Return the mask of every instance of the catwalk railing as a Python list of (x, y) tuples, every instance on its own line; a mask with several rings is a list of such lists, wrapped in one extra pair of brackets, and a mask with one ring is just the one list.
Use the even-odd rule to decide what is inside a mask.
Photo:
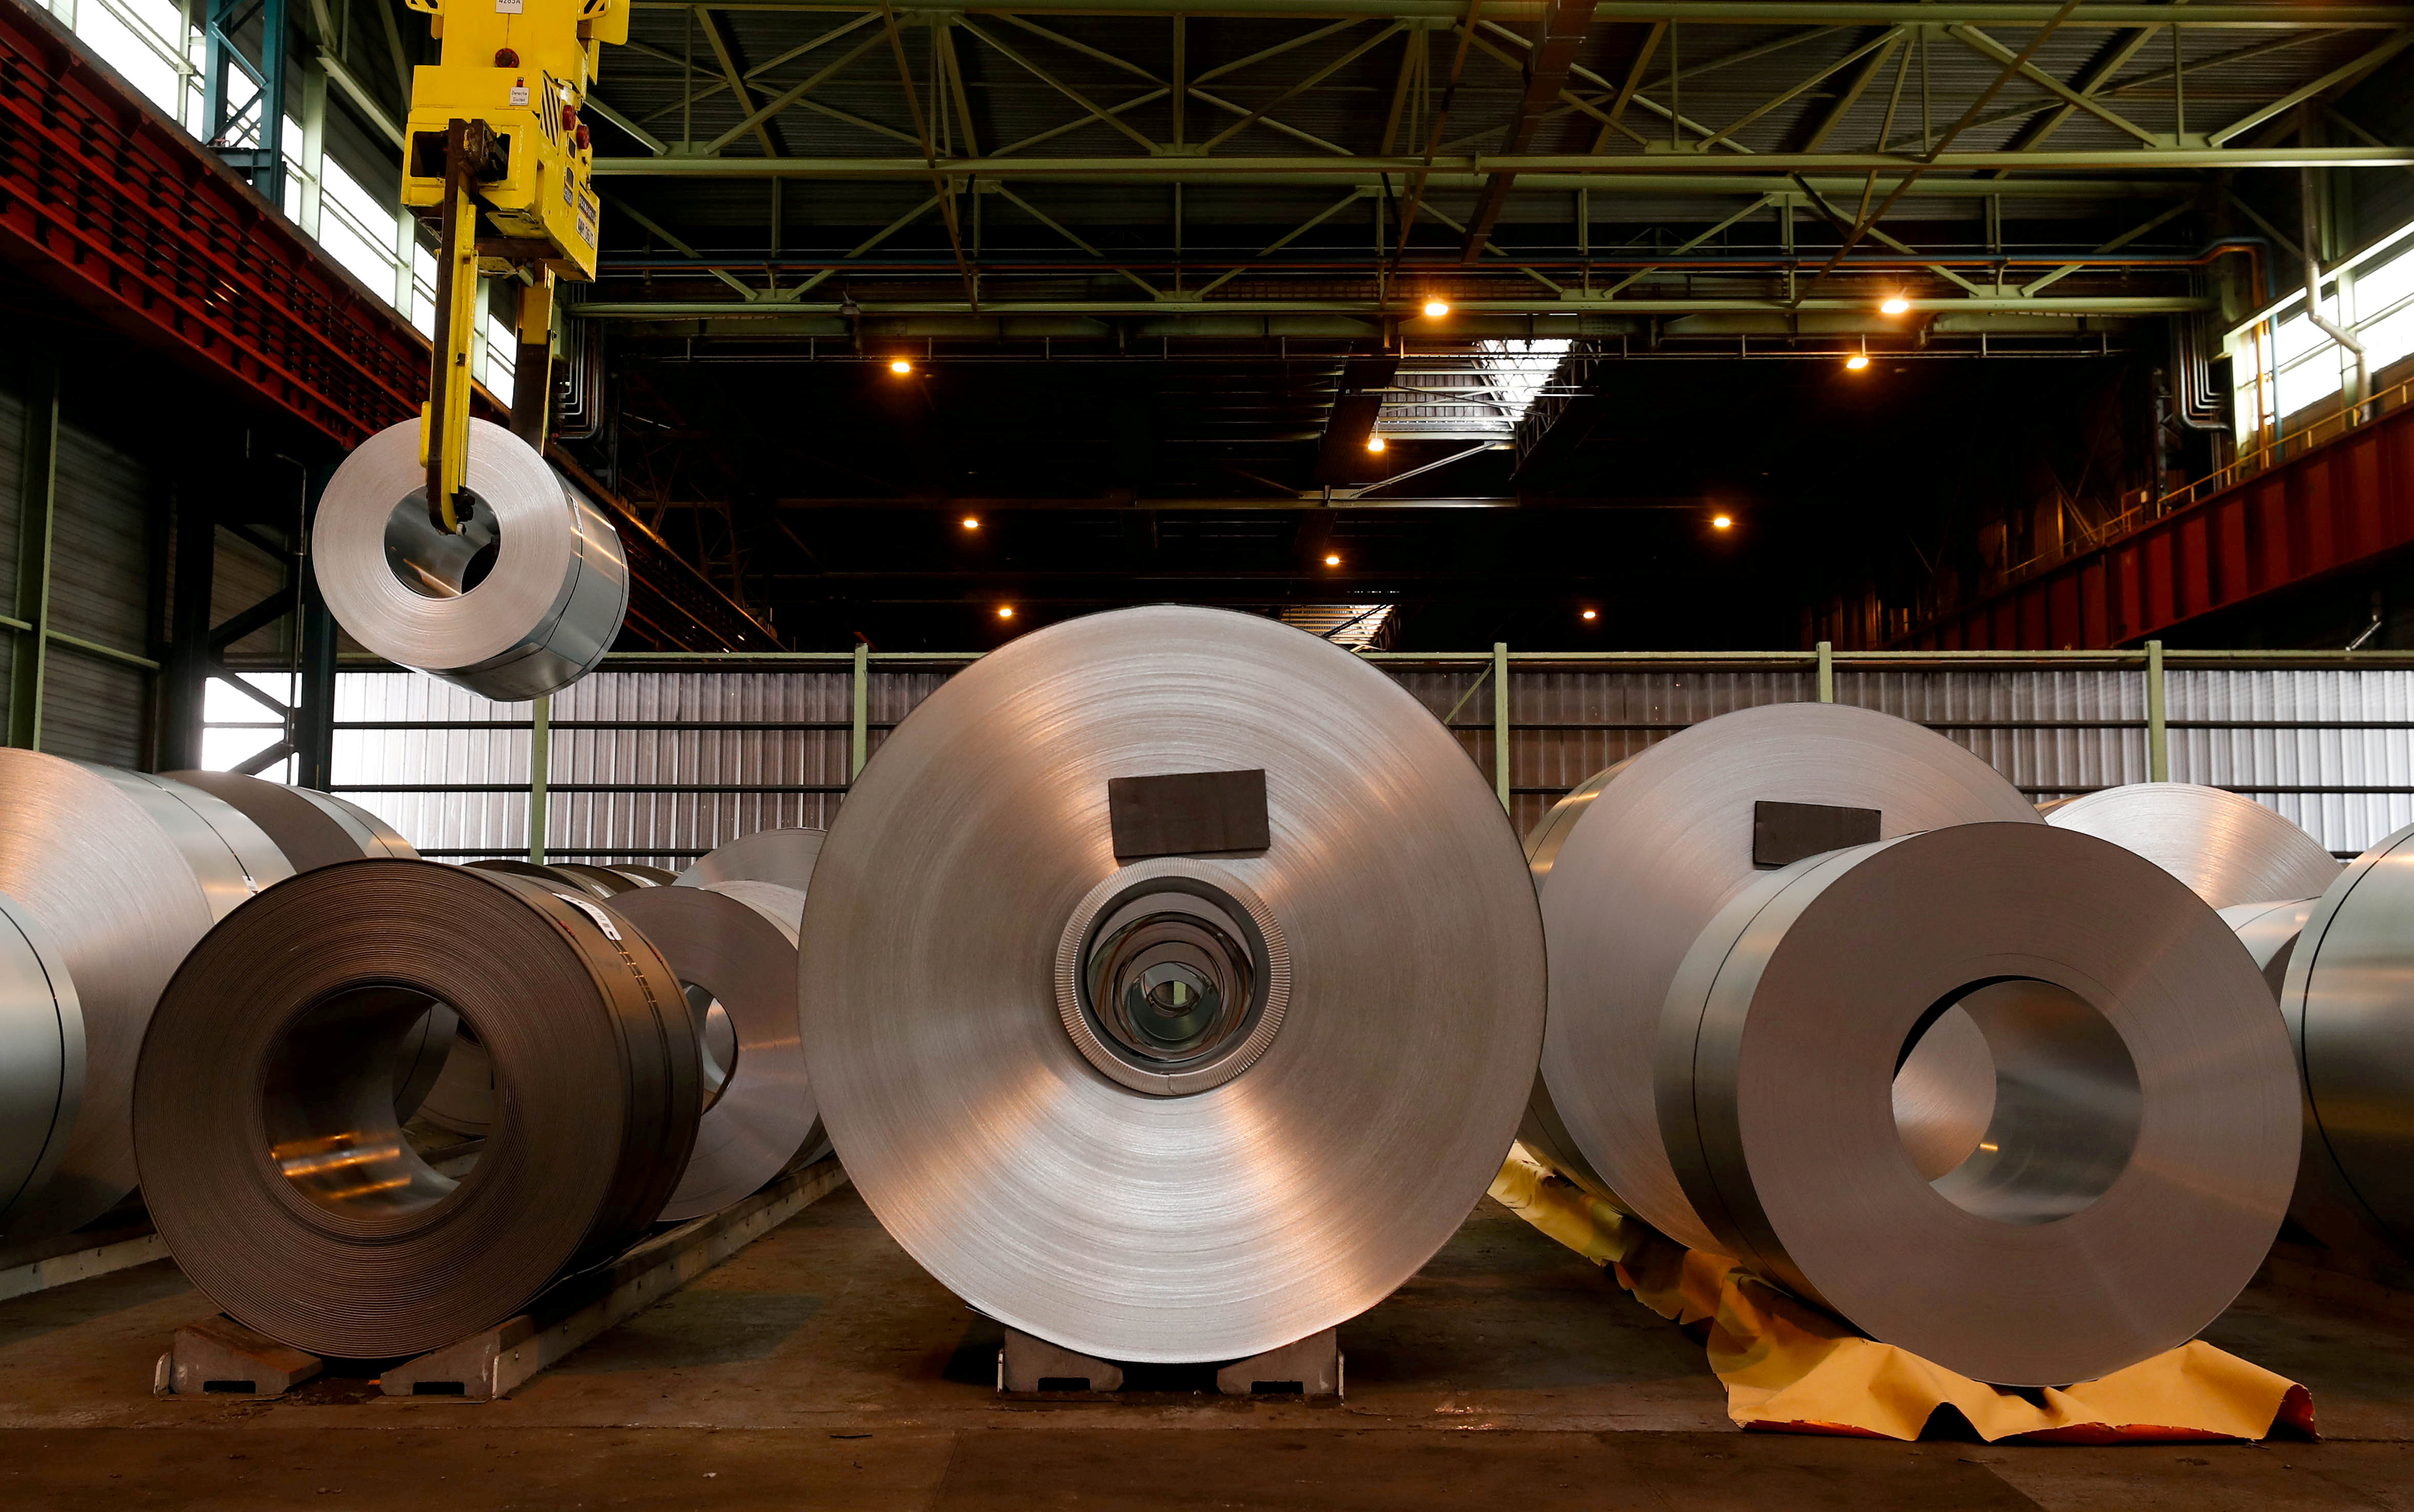
[[(2414, 818), (2414, 652), (2169, 652), (2152, 646), (2135, 652), (2028, 653), (1372, 653), (1366, 657), (1452, 729), (1524, 833), (1564, 793), (1592, 773), (1701, 719), (1760, 704), (1829, 699), (1912, 719), (1974, 749), (2039, 801), (2150, 778), (2204, 782), (2249, 795), (2302, 824), (2334, 852), (2349, 855)], [(678, 865), (741, 833), (776, 824), (827, 824), (865, 758), (971, 654), (841, 652), (737, 657), (626, 654), (547, 704), (496, 704), (415, 674), (350, 670), (339, 675), (334, 787), (384, 815), (431, 856), (530, 855)]]

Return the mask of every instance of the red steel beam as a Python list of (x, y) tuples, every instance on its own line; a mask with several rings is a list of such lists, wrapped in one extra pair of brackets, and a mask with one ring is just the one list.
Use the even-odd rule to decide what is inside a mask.
[(2414, 404), (2316, 446), (2272, 468), (1964, 608), (1931, 620), (1890, 644), (1903, 649), (2074, 649), (2120, 647), (2154, 638), (2191, 620), (2353, 567), (2384, 553), (2414, 543)]

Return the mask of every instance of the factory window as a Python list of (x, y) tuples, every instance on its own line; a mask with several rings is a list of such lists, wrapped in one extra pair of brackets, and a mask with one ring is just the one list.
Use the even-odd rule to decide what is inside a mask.
[(1525, 415), (1542, 393), (1572, 344), (1566, 338), (1531, 338), (1520, 341), (1488, 340), (1478, 343), (1482, 364), (1489, 377), (1495, 401), (1501, 408), (1511, 428)]
[[(2232, 331), (2228, 340), (2235, 382), (2235, 422), (2243, 446), (2283, 426), (2288, 420), (2342, 393), (2354, 373), (2354, 355), (2319, 331), (2302, 310), (2302, 295), (2297, 297), (2298, 313), (2274, 318), (2269, 313)], [(2414, 225), (2408, 225), (2375, 245), (2333, 278), (2326, 274), (2321, 310), (2325, 319), (2350, 331), (2364, 347), (2369, 370), (2377, 381), (2384, 368), (2414, 354)]]
[[(247, 764), (287, 738), (286, 725), (270, 707), (233, 686), (224, 677), (213, 676), (205, 685), (201, 769), (215, 771), (246, 770), (270, 781), (291, 782), (293, 759), (287, 755), (261, 767)], [(235, 675), (271, 700), (291, 705), (295, 680), (289, 673), (243, 672)]]
[[(188, 31), (176, 5), (164, 0), (62, 0), (54, 8), (63, 22), (97, 55), (171, 117), (191, 130), (193, 112), (187, 107), (186, 49), (197, 51), (198, 33)], [(178, 37), (186, 38), (186, 47), (179, 48)]]

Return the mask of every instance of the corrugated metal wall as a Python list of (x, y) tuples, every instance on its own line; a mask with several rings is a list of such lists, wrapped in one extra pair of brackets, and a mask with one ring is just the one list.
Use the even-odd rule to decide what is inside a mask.
[[(77, 409), (93, 395), (66, 394), (57, 449), (52, 544), (50, 623), (55, 631), (142, 655), (156, 639), (159, 592), (153, 579), (160, 482), (143, 463), (77, 422)], [(52, 754), (125, 765), (140, 765), (147, 754), (152, 697), (148, 674), (139, 667), (53, 641), (46, 659), (40, 749)], [(20, 565), (25, 422), (22, 379), (29, 357), (13, 351), (0, 380), (0, 590), (13, 597)], [(0, 675), (0, 718), (4, 718), (9, 691)], [(0, 631), (0, 645), (22, 632)]]
[[(735, 836), (774, 824), (827, 824), (844, 793), (851, 726), (851, 674), (816, 671), (603, 672), (556, 698), (551, 718), (547, 853), (563, 858), (630, 860), (674, 867)], [(2237, 788), (2302, 823), (2332, 851), (2350, 855), (2414, 818), (2414, 671), (2216, 670), (2166, 674), (2171, 778)], [(435, 855), (521, 854), (527, 850), (529, 708), (491, 704), (422, 676), (364, 672), (339, 678), (335, 783)], [(2081, 668), (1839, 670), (1836, 699), (1916, 720), (1972, 749), (2039, 800), (2147, 779), (2145, 676), (2138, 669)], [(1688, 725), (1740, 708), (1815, 697), (1810, 671), (1538, 667), (1511, 673), (1512, 812), (1522, 832), (1585, 777)], [(1387, 670), (1438, 719), (1445, 716), (1480, 771), (1493, 772), (1493, 691), (1480, 666), (1437, 669), (1404, 665)], [(946, 670), (872, 671), (869, 694), (872, 744), (940, 684)]]

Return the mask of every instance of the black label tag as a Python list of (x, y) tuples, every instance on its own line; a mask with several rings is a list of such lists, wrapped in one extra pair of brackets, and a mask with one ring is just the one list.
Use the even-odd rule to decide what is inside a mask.
[(1759, 801), (1754, 806), (1752, 863), (1756, 868), (1777, 868), (1813, 854), (1877, 841), (1880, 838), (1881, 811), (1876, 809), (1785, 802)]
[(1257, 770), (1114, 778), (1107, 784), (1115, 858), (1125, 862), (1155, 856), (1262, 851), (1271, 844), (1264, 771)]

